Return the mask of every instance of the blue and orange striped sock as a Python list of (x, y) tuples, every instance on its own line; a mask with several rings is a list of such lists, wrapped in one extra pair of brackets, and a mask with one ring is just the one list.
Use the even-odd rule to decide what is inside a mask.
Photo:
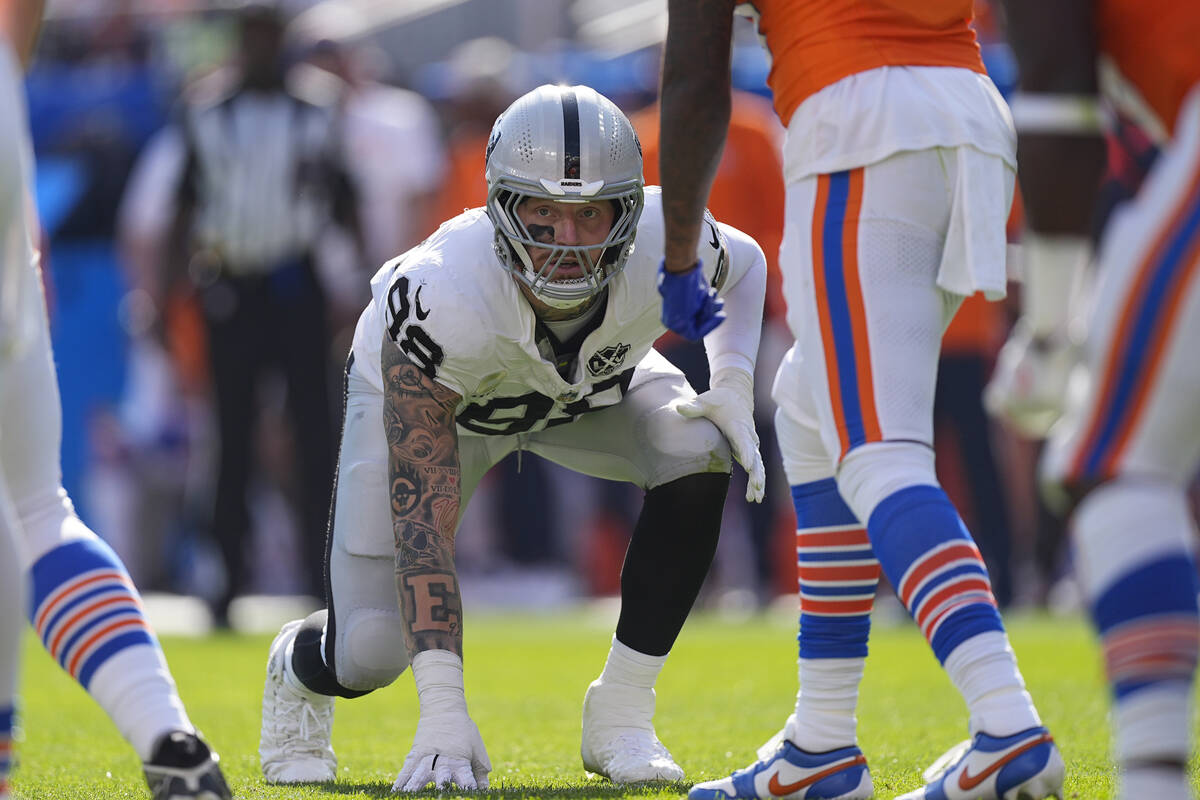
[(63, 543), (38, 558), (31, 569), (33, 598), (30, 608), (32, 625), (48, 652), (100, 704), (144, 761), (149, 757), (156, 738), (169, 730), (194, 730), (187, 718), (153, 630), (146, 619), (138, 593), (118, 556), (99, 538), (84, 538)]
[(982, 557), (949, 499), (939, 486), (921, 485), (907, 487), (892, 494), (877, 505), (868, 522), (868, 530), (874, 551), (900, 599), (928, 641), (939, 661), (944, 663), (951, 652), (964, 641), (981, 633), (1003, 630)]
[(997, 736), (1010, 735), (1040, 723), (1009, 646), (982, 556), (946, 494), (939, 486), (921, 485), (902, 488), (881, 501), (871, 514), (867, 527), (874, 551), (898, 595), (965, 700), (971, 715), (971, 729)]
[(1179, 486), (1117, 479), (1094, 490), (1079, 506), (1072, 521), (1079, 575), (1101, 642), (1112, 695), (1117, 760), (1125, 770), (1138, 764), (1186, 763), (1191, 751), (1191, 693), (1200, 653), (1200, 586), (1192, 542), (1195, 532), (1187, 497)]
[(797, 548), (800, 604), (799, 649), (800, 690), (796, 703), (795, 722), (789, 725), (788, 737), (802, 749), (817, 752), (856, 744), (856, 708), (870, 630), (870, 617), (881, 569), (871, 550), (866, 530), (840, 496), (834, 478), (792, 486), (792, 495), (797, 517)]
[(9, 788), (9, 777), (11, 772), (13, 760), (13, 748), (12, 744), (15, 720), (15, 709), (11, 706), (0, 707), (0, 794), (7, 792)]

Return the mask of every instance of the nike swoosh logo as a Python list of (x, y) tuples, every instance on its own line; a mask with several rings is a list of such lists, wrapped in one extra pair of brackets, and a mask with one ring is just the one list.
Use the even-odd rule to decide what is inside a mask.
[(976, 775), (970, 775), (969, 767), (965, 766), (958, 779), (958, 787), (964, 791), (969, 791), (973, 789), (985, 780), (992, 774), (1025, 752), (1043, 743), (1054, 741), (1048, 732), (1039, 737), (1026, 743), (992, 763)]
[(712, 240), (709, 244), (716, 250), (720, 250), (720, 244), (716, 227), (710, 222), (709, 224), (712, 236)]
[(768, 789), (775, 796), (783, 796), (793, 793), (837, 772), (859, 765), (866, 765), (865, 756), (860, 755), (848, 762), (840, 762), (823, 771), (809, 776), (793, 783), (785, 784), (780, 784), (778, 773), (773, 774), (768, 783)]
[(423, 287), (423, 284), (417, 287), (414, 297), (415, 313), (418, 320), (422, 321), (426, 319), (430, 312), (422, 308), (420, 300), (420, 292)]

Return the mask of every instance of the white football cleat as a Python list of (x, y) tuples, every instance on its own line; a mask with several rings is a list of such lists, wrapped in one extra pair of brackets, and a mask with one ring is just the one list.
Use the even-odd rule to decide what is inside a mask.
[(681, 781), (685, 774), (656, 735), (652, 722), (655, 706), (655, 690), (607, 683), (596, 680), (588, 687), (583, 705), (581, 754), (584, 767), (589, 774), (606, 777), (616, 784), (633, 784), (654, 781)]
[(927, 786), (900, 796), (895, 800), (1042, 800), (1049, 797), (1061, 798), (1065, 767), (1060, 754), (1049, 732), (1039, 726), (1005, 737), (995, 737), (980, 733), (952, 748), (922, 773)]
[(336, 758), (331, 745), (334, 699), (304, 690), (286, 675), (284, 659), (290, 651), (289, 647), (302, 621), (296, 620), (285, 624), (270, 647), (263, 699), (259, 753), (263, 773), (268, 783), (277, 784), (332, 782), (336, 777)]
[(865, 800), (873, 796), (873, 785), (865, 757), (857, 745), (819, 753), (811, 753), (800, 749), (785, 737), (774, 750), (751, 765), (724, 778), (695, 784), (689, 791), (688, 800), (818, 800)]

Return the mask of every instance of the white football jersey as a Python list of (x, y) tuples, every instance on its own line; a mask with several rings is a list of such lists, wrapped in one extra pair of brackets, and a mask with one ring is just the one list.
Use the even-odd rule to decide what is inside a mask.
[[(633, 369), (665, 331), (660, 319), (662, 301), (655, 285), (663, 249), (663, 225), (659, 187), (647, 187), (633, 252), (622, 272), (609, 282), (606, 306), (581, 332), (577, 358), (563, 366), (564, 377), (556, 367), (548, 333), (493, 250), (493, 225), (482, 208), (470, 210), (446, 222), (423, 243), (385, 264), (371, 280), (372, 300), (358, 321), (353, 344), (355, 368), (382, 392), (380, 349), (385, 332), (425, 373), (463, 397), (457, 411), (459, 434), (504, 435), (534, 431), (575, 419), (578, 415), (617, 403), (630, 383)], [(706, 216), (706, 229), (697, 253), (709, 282), (720, 291), (735, 284), (763, 254), (749, 236)]]

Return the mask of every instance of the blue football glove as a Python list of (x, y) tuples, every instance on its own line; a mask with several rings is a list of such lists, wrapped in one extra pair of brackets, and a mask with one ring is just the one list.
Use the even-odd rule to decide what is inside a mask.
[(663, 300), (661, 321), (667, 328), (692, 341), (698, 341), (722, 323), (726, 316), (723, 310), (723, 302), (717, 295), (716, 290), (710, 287), (704, 275), (699, 261), (688, 271), (681, 273), (672, 273), (665, 271), (665, 260), (659, 264), (657, 288)]

